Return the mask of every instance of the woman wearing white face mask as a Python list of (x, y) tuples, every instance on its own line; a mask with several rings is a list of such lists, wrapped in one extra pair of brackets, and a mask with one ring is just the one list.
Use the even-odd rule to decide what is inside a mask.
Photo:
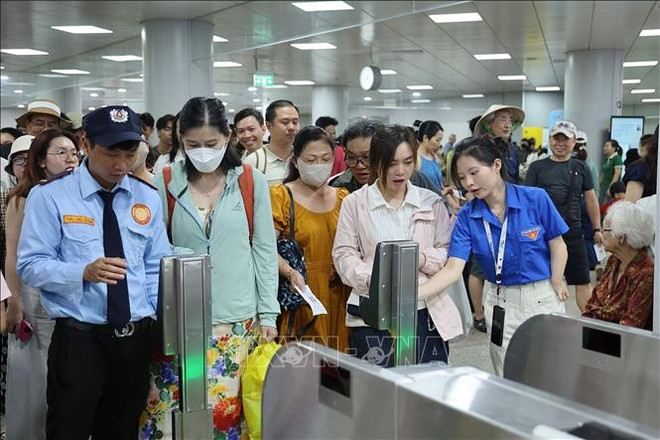
[[(174, 163), (154, 178), (153, 184), (159, 189), (163, 202), (164, 219), (169, 225), (172, 244), (199, 253), (207, 253), (211, 256), (212, 336), (208, 353), (208, 402), (213, 408), (215, 438), (240, 438), (242, 413), (239, 394), (240, 379), (248, 352), (258, 336), (267, 342), (277, 336), (276, 321), (279, 311), (277, 299), (277, 254), (267, 182), (263, 174), (256, 169), (243, 167), (235, 151), (226, 147), (231, 134), (228, 126), (225, 107), (220, 100), (213, 98), (193, 98), (186, 103), (180, 113), (178, 123), (180, 149), (185, 155), (184, 161)], [(140, 438), (160, 438), (158, 431), (170, 425), (166, 420), (177, 403), (174, 398), (177, 386), (176, 367), (172, 360), (166, 360), (152, 368), (155, 378), (149, 400), (140, 424)], [(243, 173), (251, 173), (253, 185), (252, 200), (241, 191), (241, 181), (245, 182)], [(175, 203), (170, 215), (168, 197), (174, 198)], [(250, 234), (249, 217), (253, 220)], [(250, 204), (254, 213), (249, 216)]]
[[(278, 237), (288, 237), (290, 229), (290, 211), (291, 201), (287, 187), (291, 192), (294, 202), (294, 237), (304, 252), (307, 275), (307, 281), (281, 257), (279, 257), (279, 276), (288, 279), (293, 285), (304, 291), (306, 283), (326, 308), (329, 314), (318, 316), (311, 327), (304, 334), (304, 338), (312, 338), (316, 341), (341, 351), (348, 347), (348, 336), (344, 321), (347, 291), (334, 270), (331, 253), (342, 200), (348, 195), (348, 190), (330, 187), (327, 182), (331, 174), (334, 158), (334, 146), (328, 134), (323, 129), (309, 126), (301, 130), (294, 139), (290, 170), (282, 185), (272, 186), (270, 192), (276, 233)], [(293, 316), (292, 334), (298, 333), (313, 319), (310, 307), (301, 306)], [(280, 334), (284, 334), (291, 316), (289, 312), (283, 312), (278, 326)]]

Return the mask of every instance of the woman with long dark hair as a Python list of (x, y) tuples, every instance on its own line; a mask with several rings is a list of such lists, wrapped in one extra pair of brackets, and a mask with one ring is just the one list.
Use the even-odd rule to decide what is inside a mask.
[(626, 184), (626, 191), (625, 200), (635, 202), (641, 198), (647, 197), (656, 194), (657, 171), (658, 149), (658, 136), (646, 135), (640, 139), (640, 158), (636, 161), (630, 164), (622, 181)]

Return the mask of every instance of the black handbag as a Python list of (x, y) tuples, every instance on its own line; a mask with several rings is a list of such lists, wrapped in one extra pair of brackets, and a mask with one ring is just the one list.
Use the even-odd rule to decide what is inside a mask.
[[(307, 277), (304, 254), (301, 246), (296, 242), (294, 234), (295, 217), (294, 214), (294, 200), (291, 191), (288, 187), (284, 186), (288, 193), (290, 201), (290, 213), (289, 224), (290, 228), (288, 237), (282, 237), (277, 240), (277, 249), (280, 256), (287, 261), (291, 268), (299, 272), (306, 281)], [(288, 326), (286, 336), (290, 336), (291, 334), (295, 313), (298, 308), (305, 303), (304, 299), (294, 289), (287, 277), (280, 276), (279, 280), (277, 298), (283, 310), (290, 312)], [(313, 324), (316, 318), (315, 316), (302, 330), (298, 332), (297, 337), (305, 333)]]

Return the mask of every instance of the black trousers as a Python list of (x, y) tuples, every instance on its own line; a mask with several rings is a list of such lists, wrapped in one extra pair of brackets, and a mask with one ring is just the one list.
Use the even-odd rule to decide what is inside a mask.
[(53, 333), (48, 358), (47, 391), (47, 414), (46, 431), (48, 440), (88, 440), (90, 435), (94, 439), (137, 440), (139, 416), (145, 407), (149, 386), (149, 366), (152, 350), (152, 340), (149, 330), (145, 329), (126, 338), (117, 338), (111, 335), (89, 332), (64, 326), (58, 322)]

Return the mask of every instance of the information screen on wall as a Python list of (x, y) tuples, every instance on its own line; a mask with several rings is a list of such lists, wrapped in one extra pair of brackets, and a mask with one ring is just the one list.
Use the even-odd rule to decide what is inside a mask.
[(611, 116), (610, 125), (610, 137), (618, 142), (623, 150), (623, 158), (625, 158), (626, 153), (629, 149), (638, 148), (639, 140), (644, 132), (644, 116)]

